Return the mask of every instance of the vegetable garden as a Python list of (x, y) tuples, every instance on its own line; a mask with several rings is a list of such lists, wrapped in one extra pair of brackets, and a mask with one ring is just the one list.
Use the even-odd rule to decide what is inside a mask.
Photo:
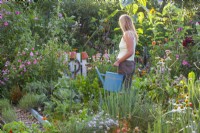
[[(84, 0), (0, 0), (0, 117), (0, 132), (5, 133), (99, 133), (200, 133), (200, 128), (200, 40), (200, 0), (194, 0)], [(123, 89), (119, 92), (110, 92), (105, 90), (94, 67), (98, 67), (99, 71), (103, 73), (110, 71), (116, 72), (117, 68), (113, 67), (118, 51), (118, 47), (121, 37), (121, 31), (118, 24), (118, 19), (121, 14), (129, 14), (132, 18), (136, 27), (139, 37), (139, 41), (136, 47), (136, 70), (133, 77), (133, 83), (129, 92)], [(69, 64), (72, 61), (76, 61), (77, 53), (83, 53), (81, 58), (87, 60), (87, 63), (81, 66), (87, 68), (87, 75), (82, 75), (76, 72), (75, 67), (73, 73), (70, 69)], [(27, 118), (30, 123), (23, 120)]]

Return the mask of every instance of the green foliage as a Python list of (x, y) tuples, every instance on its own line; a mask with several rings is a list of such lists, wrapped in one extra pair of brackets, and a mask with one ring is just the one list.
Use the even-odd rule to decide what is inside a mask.
[(15, 121), (17, 120), (17, 116), (8, 99), (0, 99), (0, 113), (3, 119), (6, 123), (10, 122)]
[(19, 133), (17, 132), (24, 133), (28, 133), (33, 132), (42, 133), (42, 131), (40, 131), (38, 127), (36, 125), (32, 125), (32, 127), (30, 128), (26, 126), (23, 122), (19, 121), (20, 122), (14, 121), (9, 123), (8, 123), (3, 126), (3, 131), (7, 132), (5, 133), (10, 132), (14, 132)]
[(8, 99), (0, 99), (0, 111), (2, 111), (2, 109), (7, 109), (11, 108), (11, 105)]
[(137, 107), (138, 106), (138, 102), (136, 102), (140, 99), (140, 95), (138, 94), (138, 90), (134, 89), (135, 90), (127, 91), (123, 91), (119, 93), (112, 93), (104, 92), (103, 99), (103, 109), (114, 118), (119, 118), (117, 119), (126, 118), (132, 118), (130, 117), (134, 114), (133, 113)]
[(39, 94), (44, 94), (49, 95), (51, 92), (51, 87), (49, 82), (45, 80), (46, 81), (40, 82), (42, 81), (36, 81), (38, 80), (28, 83), (25, 83), (27, 84), (23, 87), (23, 91), (26, 93), (33, 93), (37, 94), (41, 95)]
[(87, 77), (81, 76), (77, 76), (74, 82), (74, 88), (79, 94), (80, 96), (81, 94), (84, 103), (87, 103), (89, 100), (95, 98), (93, 99), (98, 100), (100, 95), (99, 95), (102, 90), (101, 89), (98, 82), (98, 78), (97, 77), (92, 80)]
[(1, 113), (2, 117), (5, 121), (7, 123), (14, 121), (18, 120), (17, 119), (17, 115), (14, 109), (10, 108), (3, 108), (2, 112)]
[(27, 94), (23, 96), (20, 100), (18, 105), (19, 105), (20, 108), (27, 110), (29, 110), (29, 109), (41, 106), (46, 99), (46, 96), (44, 95), (40, 95), (32, 93), (27, 93)]

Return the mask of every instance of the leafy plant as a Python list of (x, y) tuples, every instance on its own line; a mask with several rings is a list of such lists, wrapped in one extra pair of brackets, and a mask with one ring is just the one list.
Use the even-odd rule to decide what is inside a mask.
[(32, 93), (28, 93), (22, 97), (19, 102), (19, 107), (26, 110), (37, 107), (41, 106), (44, 101), (46, 100), (46, 96), (44, 95), (40, 95)]
[(0, 111), (2, 111), (2, 109), (8, 109), (12, 107), (8, 99), (0, 99)]
[(1, 111), (2, 117), (5, 121), (7, 123), (14, 121), (18, 120), (17, 119), (17, 115), (14, 109), (10, 108), (3, 108), (2, 113)]

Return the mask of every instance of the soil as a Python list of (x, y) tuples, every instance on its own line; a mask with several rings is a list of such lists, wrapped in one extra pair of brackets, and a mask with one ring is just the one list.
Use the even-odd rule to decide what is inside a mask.
[(39, 122), (30, 112), (30, 111), (23, 110), (16, 107), (14, 108), (17, 115), (17, 118), (18, 120), (23, 122), (27, 127), (31, 127), (32, 124), (39, 124), (37, 125), (42, 126)]

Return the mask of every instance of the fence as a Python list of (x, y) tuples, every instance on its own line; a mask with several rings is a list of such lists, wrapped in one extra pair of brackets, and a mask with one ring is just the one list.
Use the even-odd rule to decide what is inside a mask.
[(86, 52), (79, 53), (73, 52), (69, 52), (69, 54), (67, 54), (66, 58), (67, 62), (69, 59), (69, 69), (72, 74), (72, 78), (73, 78), (78, 74), (80, 74), (86, 77), (87, 75), (87, 60), (88, 56)]

